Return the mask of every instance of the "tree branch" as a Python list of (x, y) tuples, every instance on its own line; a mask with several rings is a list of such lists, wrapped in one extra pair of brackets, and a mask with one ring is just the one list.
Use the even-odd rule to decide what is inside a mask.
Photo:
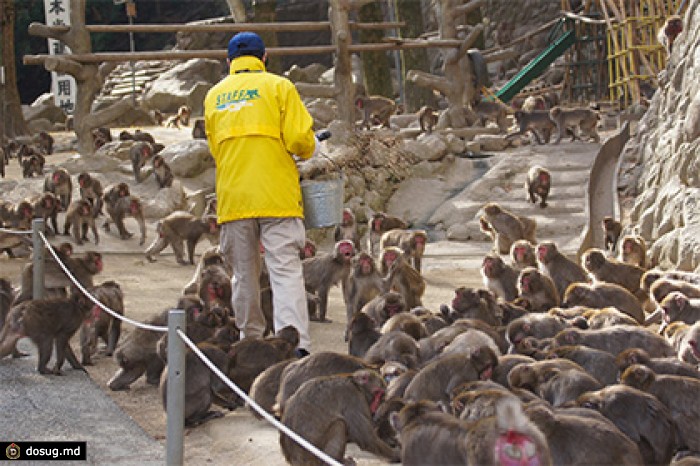
[(77, 79), (75, 80), (81, 81), (85, 79), (83, 75), (85, 68), (80, 64), (72, 60), (68, 59), (69, 55), (62, 55), (58, 56), (50, 56), (45, 59), (44, 64), (45, 69), (49, 71), (54, 71), (60, 73), (66, 73), (71, 75)]
[(478, 40), (480, 34), (482, 34), (484, 30), (484, 24), (478, 24), (473, 28), (465, 39), (464, 39), (457, 52), (453, 57), (456, 57), (456, 59), (460, 59), (466, 55), (469, 49), (471, 49), (473, 44)]
[(30, 35), (64, 41), (66, 34), (70, 31), (70, 26), (47, 26), (41, 23), (36, 22), (32, 22), (28, 27), (28, 31)]
[(406, 79), (422, 87), (428, 87), (439, 91), (444, 95), (448, 95), (451, 87), (451, 84), (445, 77), (433, 75), (419, 70), (411, 70), (406, 74)]
[(453, 11), (455, 16), (464, 14), (468, 14), (476, 9), (486, 5), (486, 0), (473, 0), (468, 3), (454, 7)]

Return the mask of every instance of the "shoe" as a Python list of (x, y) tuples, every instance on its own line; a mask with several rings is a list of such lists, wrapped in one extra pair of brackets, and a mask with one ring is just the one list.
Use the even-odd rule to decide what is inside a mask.
[(297, 348), (295, 351), (295, 353), (296, 357), (300, 359), (305, 357), (309, 356), (310, 353), (305, 349), (301, 348)]

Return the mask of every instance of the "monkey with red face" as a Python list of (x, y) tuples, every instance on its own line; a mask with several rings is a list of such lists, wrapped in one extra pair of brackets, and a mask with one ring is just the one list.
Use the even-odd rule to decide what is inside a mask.
[(668, 17), (663, 26), (659, 30), (657, 37), (658, 41), (663, 45), (669, 55), (671, 54), (673, 45), (677, 37), (683, 30), (683, 22), (681, 17), (677, 15), (673, 15)]

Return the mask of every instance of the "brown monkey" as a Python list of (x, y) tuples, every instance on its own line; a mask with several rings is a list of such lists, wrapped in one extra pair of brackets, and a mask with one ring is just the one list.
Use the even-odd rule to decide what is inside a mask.
[(178, 110), (177, 114), (172, 116), (167, 119), (165, 123), (165, 127), (169, 128), (174, 127), (180, 130), (180, 125), (188, 126), (191, 113), (190, 107), (183, 105)]
[(485, 256), (482, 262), (481, 273), (485, 287), (490, 290), (498, 297), (507, 301), (513, 301), (518, 295), (516, 284), (518, 277), (518, 271), (506, 264), (498, 254), (490, 253)]
[[(107, 346), (106, 351), (106, 356), (112, 356), (116, 348), (121, 332), (121, 320), (113, 316), (96, 305), (92, 305), (90, 317), (84, 321), (80, 329), (81, 361), (83, 365), (92, 365), (91, 357), (97, 350), (98, 338), (102, 339)], [(113, 281), (107, 281), (92, 289), (91, 293), (94, 297), (108, 308), (120, 315), (124, 315), (124, 300), (123, 293), (119, 284)]]
[[(183, 295), (178, 301), (185, 305), (186, 325), (186, 335), (196, 344), (212, 338), (217, 327), (223, 325), (223, 320), (228, 318), (224, 311), (219, 314), (220, 308), (209, 309), (205, 308), (203, 301), (196, 295)], [(163, 362), (167, 363), (168, 335), (164, 333), (156, 344), (156, 352)]]
[(508, 130), (507, 107), (500, 102), (492, 101), (487, 101), (481, 100), (474, 108), (478, 118), (478, 124), (485, 127), (488, 121), (493, 121), (499, 128), (501, 132), (505, 132)]
[(381, 212), (377, 212), (369, 219), (368, 250), (370, 254), (375, 254), (375, 245), (378, 245), (381, 237), (387, 231), (394, 229), (406, 229), (408, 226), (407, 222), (397, 217)]
[(58, 213), (62, 210), (60, 198), (51, 192), (45, 192), (41, 194), (34, 195), (26, 199), (32, 206), (34, 214), (34, 218), (42, 218), (44, 221), (45, 229), (48, 234), (59, 234), (57, 219)]
[(507, 136), (508, 139), (519, 135), (524, 135), (529, 131), (534, 137), (538, 144), (543, 144), (549, 142), (551, 134), (555, 127), (554, 123), (551, 119), (547, 110), (537, 110), (531, 111), (519, 110), (514, 113), (515, 119), (519, 127), (519, 131), (512, 133)]
[(130, 158), (132, 163), (132, 167), (135, 179), (137, 183), (141, 183), (141, 170), (145, 165), (147, 161), (153, 157), (155, 153), (153, 145), (149, 142), (145, 141), (141, 141), (132, 145), (130, 149)]
[[(276, 363), (266, 369), (256, 377), (250, 388), (249, 395), (257, 404), (270, 414), (274, 414), (273, 408), (276, 401), (276, 397), (279, 390), (282, 373), (291, 363), (297, 360), (296, 358), (291, 358)], [(260, 414), (249, 406), (251, 412), (257, 419), (263, 419)]]
[(639, 323), (644, 323), (644, 312), (638, 299), (632, 294), (624, 288), (616, 284), (603, 282), (594, 284), (578, 283), (574, 283), (568, 287), (564, 295), (562, 302), (562, 307), (583, 306), (587, 306), (593, 308), (603, 308), (607, 306), (613, 306), (633, 318)]
[(414, 230), (392, 229), (382, 235), (380, 241), (380, 250), (384, 250), (387, 246), (398, 246), (403, 252), (407, 260), (410, 260), (411, 264), (418, 272), (421, 272), (421, 263), (425, 250), (428, 239), (427, 233), (423, 230)]
[(207, 267), (211, 265), (223, 266), (229, 276), (232, 272), (231, 268), (227, 264), (226, 266), (224, 258), (218, 246), (211, 246), (201, 255), (197, 266), (191, 280), (183, 288), (182, 294), (198, 294), (199, 286), (201, 279), (201, 272)]
[(557, 137), (553, 144), (558, 144), (568, 128), (578, 126), (579, 132), (592, 138), (595, 142), (599, 142), (600, 138), (596, 129), (597, 124), (600, 117), (598, 112), (591, 108), (581, 108), (565, 109), (559, 106), (556, 106), (549, 110), (549, 115), (551, 119), (555, 124), (557, 129)]
[(588, 309), (583, 312), (582, 316), (587, 320), (589, 329), (594, 329), (608, 327), (616, 325), (639, 325), (639, 323), (631, 316), (620, 311), (614, 307), (607, 307), (600, 309)]
[(105, 219), (103, 227), (106, 231), (110, 231), (110, 219), (117, 227), (121, 239), (125, 240), (130, 238), (134, 235), (126, 229), (124, 221), (125, 217), (131, 217), (135, 219), (139, 227), (140, 235), (139, 245), (145, 244), (146, 234), (145, 219), (141, 200), (135, 196), (127, 196), (118, 198), (113, 205), (108, 204), (106, 210), (109, 218)]
[(348, 354), (363, 358), (371, 346), (381, 337), (381, 333), (377, 330), (375, 321), (367, 314), (363, 312), (356, 312), (352, 317), (348, 324), (347, 336), (348, 346)]
[(497, 302), (494, 294), (487, 290), (464, 287), (458, 287), (455, 292), (452, 302), (452, 308), (446, 305), (441, 305), (440, 311), (445, 320), (449, 322), (454, 322), (460, 319), (476, 319), (494, 327), (502, 325), (510, 321), (505, 315), (507, 313), (505, 310), (506, 304)]
[(646, 243), (642, 236), (636, 235), (625, 235), (622, 240), (620, 250), (620, 257), (623, 262), (638, 266), (646, 269)]
[[(362, 449), (376, 454), (393, 461), (399, 461), (399, 453), (378, 437), (373, 426), (372, 419), (384, 395), (385, 385), (381, 377), (374, 371), (363, 369), (350, 374), (333, 375), (315, 378), (303, 384), (295, 394), (288, 400), (281, 421), (291, 429), (298, 432), (303, 431), (307, 440), (338, 461), (344, 461), (345, 450), (347, 442), (354, 442)], [(280, 433), (280, 445), (286, 460), (293, 465), (320, 465), (321, 461), (286, 435)]]
[(343, 210), (341, 223), (335, 227), (334, 234), (334, 238), (336, 242), (343, 240), (350, 240), (353, 244), (357, 252), (360, 248), (360, 240), (354, 214), (350, 208), (344, 208)]
[(21, 164), (22, 166), (22, 174), (23, 178), (32, 178), (35, 174), (40, 176), (43, 172), (43, 167), (44, 163), (42, 158), (35, 154), (31, 154), (30, 156), (22, 160)]
[(513, 320), (507, 325), (505, 333), (506, 339), (510, 345), (509, 353), (524, 339), (530, 337), (534, 337), (541, 340), (553, 337), (558, 333), (569, 326), (566, 320), (558, 316), (554, 316), (547, 314), (536, 314), (528, 314)]
[(125, 197), (130, 196), (130, 189), (127, 183), (122, 182), (115, 184), (109, 185), (104, 192), (103, 196), (103, 200), (107, 206), (108, 210), (111, 206), (113, 208), (119, 199)]
[[(661, 303), (667, 295), (674, 291), (678, 291), (684, 294), (686, 297), (695, 299), (700, 297), (700, 284), (695, 284), (685, 279), (681, 278), (675, 273), (665, 274), (660, 278), (653, 281), (649, 288), (649, 296), (657, 303)], [(649, 279), (652, 274), (648, 272), (642, 279), (643, 282), (645, 278)], [(681, 279), (674, 279), (673, 276), (677, 276)]]
[[(0, 278), (0, 330), (2, 330), (5, 324), (8, 315), (12, 307), (15, 303), (14, 296), (14, 291), (11, 282), (5, 278)], [(28, 353), (20, 352), (15, 346), (12, 352), (12, 357), (16, 358), (28, 356)]]
[(370, 128), (370, 122), (375, 118), (377, 118), (383, 127), (389, 127), (389, 117), (396, 111), (396, 103), (391, 99), (379, 95), (371, 96), (360, 95), (356, 98), (355, 103), (356, 108), (362, 111), (363, 125), (368, 131)]
[[(37, 347), (39, 352), (37, 369), (39, 373), (61, 375), (63, 363), (67, 359), (72, 368), (85, 371), (84, 367), (79, 363), (70, 345), (70, 339), (76, 333), (84, 319), (91, 309), (91, 301), (81, 293), (77, 292), (66, 298), (43, 299), (27, 301), (14, 306), (6, 317), (5, 324), (0, 335), (0, 359), (12, 353), (18, 340), (25, 336), (29, 337)], [(56, 361), (52, 371), (47, 368), (54, 346), (56, 354)]]
[(36, 139), (37, 144), (42, 151), (46, 154), (49, 155), (53, 153), (54, 138), (46, 131), (40, 131), (37, 136)]
[[(700, 364), (700, 322), (696, 322), (696, 323), (682, 330), (678, 329), (677, 336), (678, 344), (678, 358), (682, 361), (687, 362), (696, 366)], [(673, 324), (667, 328), (666, 334), (669, 335), (669, 329), (675, 324)], [(677, 325), (685, 325), (679, 323)]]
[(526, 240), (517, 240), (511, 245), (510, 255), (513, 267), (518, 270), (522, 270), (526, 267), (537, 267), (537, 263), (534, 245)]
[(224, 266), (214, 264), (204, 267), (201, 271), (198, 283), (198, 289), (197, 293), (208, 309), (217, 304), (230, 309), (232, 293), (231, 276)]
[(647, 352), (641, 348), (630, 348), (617, 355), (614, 362), (621, 375), (626, 369), (634, 364), (641, 364), (648, 367), (657, 374), (664, 375), (677, 375), (700, 379), (700, 370), (692, 365), (675, 357), (661, 358), (651, 358)]
[(530, 310), (534, 312), (546, 312), (551, 308), (559, 305), (560, 301), (560, 297), (554, 282), (546, 275), (534, 268), (528, 267), (521, 271), (517, 282), (518, 296), (526, 300), (529, 305)]
[(484, 215), (480, 219), (481, 230), (491, 236), (494, 242), (494, 250), (501, 254), (508, 254), (513, 242), (522, 239), (526, 239), (532, 243), (536, 243), (535, 234), (536, 224), (535, 220), (513, 214), (496, 203), (489, 203), (483, 206)]
[(607, 328), (592, 330), (583, 330), (575, 328), (570, 328), (563, 330), (556, 335), (553, 342), (553, 346), (583, 345), (606, 351), (616, 356), (626, 349), (633, 347), (644, 348), (653, 357), (673, 356), (675, 352), (668, 342), (662, 337), (643, 327), (621, 325)]
[(385, 334), (392, 331), (397, 330), (401, 331), (412, 337), (417, 341), (428, 336), (427, 330), (421, 318), (409, 312), (405, 312), (396, 314), (389, 318), (381, 328), (381, 333)]
[(300, 259), (303, 260), (315, 256), (317, 252), (317, 247), (314, 241), (309, 238), (306, 238), (304, 247), (300, 251)]
[(663, 313), (663, 320), (665, 324), (678, 321), (691, 325), (700, 320), (700, 298), (690, 298), (679, 291), (673, 291), (666, 295), (659, 305)]
[(437, 125), (438, 119), (438, 114), (432, 107), (428, 106), (423, 106), (417, 113), (421, 131), (426, 132), (429, 134), (432, 133), (433, 128)]
[(683, 31), (683, 21), (681, 17), (677, 15), (671, 15), (666, 20), (659, 30), (657, 36), (658, 41), (665, 49), (668, 55), (671, 55), (673, 44), (677, 36)]
[(89, 201), (80, 199), (72, 202), (69, 206), (66, 213), (64, 224), (64, 235), (68, 235), (72, 226), (72, 234), (75, 241), (78, 245), (82, 245), (84, 241), (87, 241), (87, 232), (89, 227), (92, 231), (96, 245), (99, 244), (99, 234), (96, 227), (92, 207)]
[(400, 293), (394, 291), (390, 291), (381, 294), (375, 297), (362, 307), (361, 312), (367, 314), (373, 321), (376, 328), (382, 327), (389, 318), (399, 313), (408, 311), (404, 298)]
[[(347, 284), (344, 297), (346, 308), (346, 314), (348, 326), (354, 314), (360, 311), (364, 305), (386, 290), (386, 285), (378, 271), (374, 259), (367, 252), (362, 252), (353, 258), (351, 270), (347, 280)], [(346, 330), (346, 342), (348, 337)]]
[(614, 220), (611, 216), (606, 216), (602, 221), (602, 228), (604, 233), (605, 239), (605, 250), (610, 251), (616, 251), (618, 242), (622, 229), (622, 224), (618, 221)]
[(400, 248), (392, 246), (383, 249), (380, 258), (380, 269), (381, 273), (386, 274), (386, 281), (390, 289), (395, 290), (401, 294), (409, 310), (415, 307), (422, 305), (421, 299), (424, 293), (426, 284), (424, 279), (417, 270), (408, 263), (404, 257)]
[(618, 371), (615, 358), (612, 354), (593, 348), (579, 345), (577, 346), (561, 346), (549, 349), (549, 357), (565, 358), (579, 364), (588, 373), (597, 379), (604, 386), (611, 385), (617, 383)]
[[(158, 236), (145, 252), (146, 259), (155, 263), (154, 255), (159, 253), (169, 245), (173, 248), (177, 262), (183, 265), (189, 264), (194, 265), (194, 254), (195, 246), (203, 235), (209, 237), (210, 243), (218, 239), (219, 227), (215, 217), (209, 217), (199, 218), (186, 212), (176, 211), (163, 218), (157, 225)], [(187, 241), (187, 248), (188, 262), (184, 260), (183, 241)]]
[(0, 221), (6, 228), (16, 228), (27, 229), (31, 227), (31, 223), (34, 216), (34, 209), (31, 203), (27, 201), (21, 201), (16, 204), (8, 201), (0, 201)]
[(196, 119), (193, 124), (192, 135), (193, 139), (206, 139), (205, 121), (202, 119)]
[(113, 140), (110, 129), (106, 127), (96, 127), (92, 131), (93, 140), (100, 139), (105, 142), (110, 142)]
[(621, 376), (621, 383), (641, 390), (654, 396), (669, 408), (672, 417), (676, 423), (680, 439), (680, 446), (693, 451), (700, 451), (700, 424), (696, 421), (700, 415), (700, 405), (697, 401), (697, 397), (700, 392), (700, 380), (676, 375), (657, 375), (649, 367), (639, 364), (634, 364), (626, 369)]
[(378, 366), (390, 361), (396, 361), (411, 369), (417, 368), (420, 362), (419, 349), (418, 344), (414, 338), (399, 330), (395, 330), (381, 335), (379, 339), (368, 349), (363, 359), (371, 366)]
[(69, 173), (64, 169), (59, 168), (46, 176), (44, 184), (44, 190), (55, 194), (59, 196), (61, 201), (61, 206), (65, 211), (71, 203), (73, 187)]
[(525, 186), (528, 192), (528, 200), (534, 204), (537, 202), (535, 196), (539, 196), (540, 200), (540, 207), (543, 208), (547, 206), (547, 198), (549, 195), (551, 184), (551, 174), (548, 170), (539, 166), (534, 166), (529, 169)]
[(91, 205), (95, 216), (102, 214), (103, 194), (103, 189), (100, 181), (86, 172), (81, 172), (78, 177), (79, 190), (81, 199), (88, 201)]
[(584, 253), (581, 259), (584, 269), (597, 281), (617, 284), (639, 297), (641, 278), (645, 272), (644, 268), (618, 261), (612, 258), (606, 258), (605, 254), (601, 249), (591, 248)]
[(153, 172), (158, 185), (160, 189), (171, 186), (174, 178), (170, 167), (161, 155), (155, 155), (152, 160)]
[(544, 110), (548, 109), (547, 105), (544, 98), (540, 95), (531, 95), (526, 98), (523, 103), (520, 109), (523, 111), (530, 112), (536, 110)]
[(538, 244), (536, 249), (538, 262), (540, 270), (553, 281), (560, 297), (563, 297), (567, 288), (571, 283), (580, 282), (586, 283), (589, 281), (586, 271), (579, 265), (559, 252), (555, 243), (550, 241), (546, 241)]
[(328, 302), (328, 294), (331, 287), (340, 283), (343, 290), (343, 295), (345, 295), (345, 284), (351, 269), (351, 263), (356, 251), (352, 241), (348, 240), (341, 240), (336, 243), (332, 253), (324, 253), (302, 261), (303, 273), (306, 289), (308, 293), (316, 294), (319, 299), (319, 311), (317, 317), (315, 314), (310, 316), (312, 320), (317, 320), (321, 322), (329, 322), (326, 318)]

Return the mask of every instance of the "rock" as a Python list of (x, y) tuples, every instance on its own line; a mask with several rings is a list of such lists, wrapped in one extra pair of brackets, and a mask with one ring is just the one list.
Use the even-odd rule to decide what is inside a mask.
[(162, 218), (177, 210), (182, 210), (187, 207), (185, 194), (180, 180), (175, 179), (169, 188), (159, 189), (153, 198), (141, 197), (145, 201), (143, 209), (145, 216), (151, 218)]
[(475, 136), (474, 141), (478, 143), (483, 151), (502, 151), (509, 147), (510, 141), (503, 136), (495, 135), (483, 134)]
[(115, 158), (122, 161), (130, 161), (130, 149), (134, 142), (135, 141), (128, 141), (114, 140), (107, 143), (95, 151), (95, 156), (100, 157), (104, 157), (106, 156)]
[[(62, 168), (65, 168), (70, 174), (78, 174), (82, 172), (99, 173), (111, 172), (120, 170), (120, 164), (118, 160), (112, 157), (96, 156), (91, 156), (81, 155), (83, 156), (73, 157), (62, 164)], [(130, 164), (129, 166), (129, 173), (132, 172)]]
[(48, 131), (46, 132), (52, 131), (54, 127), (54, 123), (52, 123), (49, 119), (45, 118), (36, 118), (27, 122), (28, 127), (31, 133), (38, 133), (42, 131)]
[(447, 145), (449, 153), (455, 154), (459, 154), (465, 152), (466, 145), (464, 140), (452, 134), (445, 135), (445, 141)]
[(154, 125), (155, 121), (151, 115), (146, 109), (140, 108), (128, 108), (118, 117), (113, 120), (109, 125), (122, 127), (137, 126), (147, 126)]
[(390, 115), (389, 122), (391, 129), (399, 129), (413, 127), (419, 127), (419, 122), (417, 114), (413, 113), (408, 114), (394, 115)]
[(700, 137), (700, 95), (696, 94), (687, 111), (686, 118), (683, 125), (683, 129), (686, 141), (692, 141)]
[(324, 128), (337, 117), (335, 108), (320, 100), (316, 100), (307, 106), (307, 109), (315, 121), (315, 127), (318, 126), (318, 129)]
[(163, 157), (170, 166), (173, 173), (176, 177), (191, 178), (197, 176), (204, 172), (205, 170), (214, 166), (214, 162), (207, 144), (206, 140), (192, 140), (175, 143), (168, 146), (160, 152)]
[(283, 73), (289, 80), (293, 82), (318, 83), (320, 78), (328, 69), (324, 66), (318, 63), (314, 63), (304, 67), (300, 67), (295, 64), (287, 71)]
[(422, 135), (419, 140), (405, 140), (403, 143), (403, 149), (421, 160), (434, 161), (439, 160), (447, 154), (447, 144), (437, 135), (432, 134), (430, 135)]
[(53, 93), (44, 93), (37, 98), (30, 106), (22, 105), (22, 112), (25, 120), (28, 124), (33, 120), (45, 119), (49, 121), (51, 125), (55, 123), (61, 123), (65, 122), (66, 116), (65, 112), (59, 107), (55, 105)]
[(397, 216), (406, 220), (412, 224), (425, 224), (438, 206), (440, 206), (449, 195), (449, 191), (445, 183), (434, 179), (424, 178), (411, 178), (401, 183), (398, 188), (390, 198), (387, 204), (387, 212)]
[(189, 105), (194, 115), (201, 115), (203, 111), (203, 101), (207, 91), (222, 78), (221, 61), (210, 59), (192, 59), (180, 64), (165, 72), (154, 81), (143, 97), (144, 106), (148, 109), (157, 109), (165, 113), (175, 113), (181, 105)]

